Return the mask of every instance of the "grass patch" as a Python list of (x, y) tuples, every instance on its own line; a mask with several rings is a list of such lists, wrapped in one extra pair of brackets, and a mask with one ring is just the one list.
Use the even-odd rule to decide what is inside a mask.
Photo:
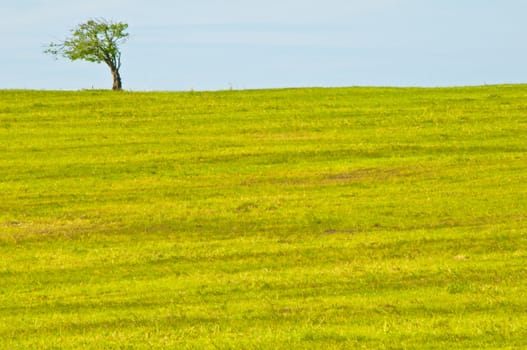
[(304, 89), (172, 93), (0, 91), (0, 349), (115, 349), (126, 348), (239, 349), (338, 349), (361, 348), (413, 349), (510, 349), (527, 347), (526, 257), (527, 175), (527, 86), (501, 86), (423, 89), (366, 88)]

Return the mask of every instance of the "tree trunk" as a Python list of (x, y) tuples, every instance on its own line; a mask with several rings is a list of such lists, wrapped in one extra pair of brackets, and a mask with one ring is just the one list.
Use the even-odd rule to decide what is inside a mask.
[(122, 83), (119, 71), (116, 69), (111, 68), (113, 79), (113, 83), (112, 90), (117, 91), (121, 90), (122, 88)]

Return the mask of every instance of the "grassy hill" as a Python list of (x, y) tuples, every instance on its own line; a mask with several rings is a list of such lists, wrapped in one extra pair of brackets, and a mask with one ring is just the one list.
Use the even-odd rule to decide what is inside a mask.
[(166, 93), (0, 91), (0, 349), (149, 349), (156, 348), (201, 349), (486, 349), (527, 348), (527, 86), (487, 86), (481, 87), (430, 89), (358, 88)]

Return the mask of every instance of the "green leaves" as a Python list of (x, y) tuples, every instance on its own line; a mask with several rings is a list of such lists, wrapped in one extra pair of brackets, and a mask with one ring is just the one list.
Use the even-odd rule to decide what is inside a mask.
[(121, 90), (121, 78), (119, 72), (121, 65), (121, 58), (120, 45), (126, 42), (129, 35), (126, 31), (129, 25), (122, 22), (114, 22), (103, 19), (93, 19), (79, 25), (71, 31), (72, 35), (64, 40), (56, 43), (52, 41), (44, 52), (52, 55), (56, 57), (63, 57), (72, 61), (81, 60), (98, 63), (105, 62), (111, 70), (114, 79), (113, 90)]
[(93, 19), (81, 24), (76, 28), (72, 30), (72, 35), (63, 41), (56, 43), (50, 43), (48, 49), (44, 52), (56, 56), (60, 56), (72, 60), (83, 60), (91, 62), (99, 63), (103, 62), (107, 64), (113, 69), (119, 69), (121, 64), (120, 59), (121, 54), (119, 47), (125, 42), (129, 35), (126, 31), (128, 24), (120, 22), (112, 22), (105, 19)]

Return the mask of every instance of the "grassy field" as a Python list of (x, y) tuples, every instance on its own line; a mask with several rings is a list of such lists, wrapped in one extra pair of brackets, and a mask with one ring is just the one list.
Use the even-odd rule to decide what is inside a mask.
[(527, 85), (432, 89), (357, 88), (167, 93), (0, 91), (0, 349), (527, 349)]

